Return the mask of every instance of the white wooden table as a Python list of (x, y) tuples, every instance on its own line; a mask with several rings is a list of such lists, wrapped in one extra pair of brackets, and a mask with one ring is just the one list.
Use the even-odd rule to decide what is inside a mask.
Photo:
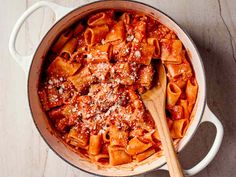
[[(211, 164), (196, 176), (199, 177), (231, 177), (236, 176), (236, 133), (235, 129), (236, 125), (236, 39), (236, 0), (200, 0), (196, 1), (182, 0), (157, 0), (146, 0), (145, 2), (158, 8), (165, 12), (175, 19), (179, 24), (187, 30), (197, 45), (202, 56), (206, 71), (208, 95), (207, 98), (209, 106), (220, 119), (224, 125), (225, 131), (225, 136), (220, 150), (216, 157)], [(26, 76), (19, 66), (14, 62), (8, 51), (8, 43), (10, 32), (14, 24), (21, 14), (31, 5), (37, 0), (0, 0), (0, 32), (1, 36), (0, 45), (0, 177), (85, 177), (94, 176), (78, 170), (69, 165), (58, 157), (55, 153), (51, 151), (40, 136), (35, 127), (29, 112), (27, 103), (26, 86)], [(30, 54), (34, 47), (53, 22), (54, 16), (49, 9), (41, 9), (28, 20), (23, 27), (18, 42), (18, 49), (20, 52)], [(215, 135), (214, 127), (206, 124), (204, 124), (190, 143), (180, 155), (182, 164), (185, 168), (189, 168), (199, 161), (207, 152), (211, 145)], [(57, 3), (65, 6), (74, 7), (93, 1), (91, 0), (58, 0)], [(139, 176), (141, 177), (168, 176), (167, 172), (161, 171)]]

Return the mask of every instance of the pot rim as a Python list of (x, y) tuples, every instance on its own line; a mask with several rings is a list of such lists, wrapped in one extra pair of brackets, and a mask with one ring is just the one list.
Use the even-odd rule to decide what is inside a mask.
[[(55, 26), (67, 16), (76, 11), (84, 7), (94, 4), (114, 1), (112, 0), (101, 0), (99, 1), (98, 1), (87, 3), (83, 5), (76, 7), (61, 17), (56, 23), (52, 25), (48, 31), (46, 32), (44, 36), (40, 41), (36, 48), (32, 57), (32, 61), (31, 61), (27, 79), (27, 90), (28, 104), (30, 109), (30, 113), (34, 123), (40, 135), (51, 150), (59, 157), (66, 162), (77, 169), (90, 174), (99, 176), (103, 176), (105, 175), (101, 175), (94, 172), (88, 171), (77, 166), (68, 160), (60, 154), (54, 149), (43, 135), (34, 118), (33, 114), (33, 110), (31, 106), (31, 101), (29, 95), (29, 82), (30, 75), (32, 71), (32, 64), (35, 58), (35, 55), (45, 37), (50, 33), (54, 26)], [(179, 150), (178, 149), (178, 153), (182, 151), (184, 149), (195, 134), (202, 119), (203, 115), (206, 105), (207, 88), (206, 87), (206, 79), (205, 70), (201, 55), (200, 54), (196, 45), (186, 30), (180, 25), (172, 18), (160, 9), (148, 4), (134, 0), (118, 0), (116, 1), (125, 2), (129, 2), (143, 5), (153, 9), (156, 11), (160, 12), (162, 14), (167, 18), (174, 23), (181, 29), (193, 46), (198, 56), (203, 74), (203, 81), (204, 85), (203, 85), (205, 93), (204, 97), (202, 110), (197, 125), (195, 129), (184, 146)], [(136, 176), (141, 174), (145, 174), (150, 172), (153, 171), (153, 168), (148, 170), (131, 176)], [(155, 170), (161, 168), (166, 165), (166, 162), (164, 162), (154, 169), (154, 170)]]

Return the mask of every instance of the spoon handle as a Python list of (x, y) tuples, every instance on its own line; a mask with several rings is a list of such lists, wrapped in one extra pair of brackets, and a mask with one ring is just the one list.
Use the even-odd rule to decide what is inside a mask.
[(158, 131), (159, 134), (166, 159), (170, 176), (173, 177), (184, 177), (183, 171), (178, 159), (174, 148), (172, 139), (170, 133), (169, 128), (167, 124), (165, 114), (165, 110), (160, 109), (158, 108), (157, 110), (157, 105), (159, 105), (160, 103), (158, 104), (158, 100), (152, 100), (148, 106), (148, 108), (151, 114), (154, 118)]

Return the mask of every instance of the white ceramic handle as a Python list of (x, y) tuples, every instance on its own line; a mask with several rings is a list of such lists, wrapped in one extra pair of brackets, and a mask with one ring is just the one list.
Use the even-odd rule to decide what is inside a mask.
[(215, 139), (211, 148), (207, 155), (197, 164), (193, 167), (191, 169), (185, 170), (184, 171), (186, 175), (190, 176), (194, 175), (198, 173), (206, 167), (213, 159), (216, 155), (219, 149), (222, 142), (224, 131), (223, 132), (223, 127), (221, 123), (218, 119), (211, 111), (207, 105), (206, 105), (202, 121), (201, 122), (201, 123), (205, 122), (209, 122), (214, 124), (216, 128), (216, 134)]
[(60, 6), (54, 3), (50, 2), (43, 1), (39, 1), (26, 10), (17, 21), (11, 33), (9, 41), (9, 49), (10, 53), (17, 63), (22, 67), (26, 74), (28, 74), (29, 69), (33, 56), (33, 54), (26, 56), (20, 55), (16, 49), (16, 39), (19, 31), (23, 23), (24, 23), (28, 16), (29, 16), (38, 9), (42, 7), (49, 7), (55, 14), (55, 20), (54, 24), (56, 22), (63, 16), (67, 13), (72, 10), (71, 8), (67, 8), (62, 6)]
[[(223, 132), (223, 127), (221, 123), (217, 118), (211, 111), (206, 104), (205, 110), (203, 115), (203, 119), (201, 120), (200, 124), (204, 122), (209, 122), (214, 124), (216, 128), (216, 134), (214, 142), (210, 150), (207, 154), (200, 162), (190, 169), (186, 170), (184, 170), (184, 174), (187, 176), (192, 176), (198, 173), (206, 167), (213, 159), (217, 153), (219, 149), (222, 142), (224, 131)], [(159, 169), (168, 170), (167, 165), (165, 165)]]

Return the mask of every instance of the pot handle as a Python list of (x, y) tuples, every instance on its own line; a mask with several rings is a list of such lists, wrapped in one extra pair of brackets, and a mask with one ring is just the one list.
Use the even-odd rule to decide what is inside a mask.
[[(192, 176), (198, 173), (206, 167), (213, 159), (216, 155), (219, 149), (222, 142), (224, 131), (223, 132), (223, 127), (221, 123), (218, 119), (211, 111), (208, 106), (207, 104), (203, 115), (203, 119), (201, 120), (200, 124), (205, 122), (209, 122), (215, 125), (216, 129), (216, 134), (215, 139), (211, 148), (207, 154), (200, 162), (190, 169), (186, 170), (184, 170), (184, 174), (187, 176)], [(165, 165), (159, 169), (168, 170), (166, 163)]]
[(22, 68), (26, 74), (28, 74), (31, 62), (32, 62), (33, 54), (26, 56), (21, 55), (16, 49), (16, 39), (18, 35), (18, 33), (22, 25), (29, 16), (38, 9), (42, 7), (49, 7), (55, 14), (55, 19), (56, 19), (54, 23), (55, 23), (63, 16), (67, 13), (73, 9), (65, 7), (64, 7), (51, 2), (43, 1), (39, 1), (26, 10), (19, 18), (14, 26), (10, 36), (9, 43), (9, 49), (10, 53), (14, 59)]

